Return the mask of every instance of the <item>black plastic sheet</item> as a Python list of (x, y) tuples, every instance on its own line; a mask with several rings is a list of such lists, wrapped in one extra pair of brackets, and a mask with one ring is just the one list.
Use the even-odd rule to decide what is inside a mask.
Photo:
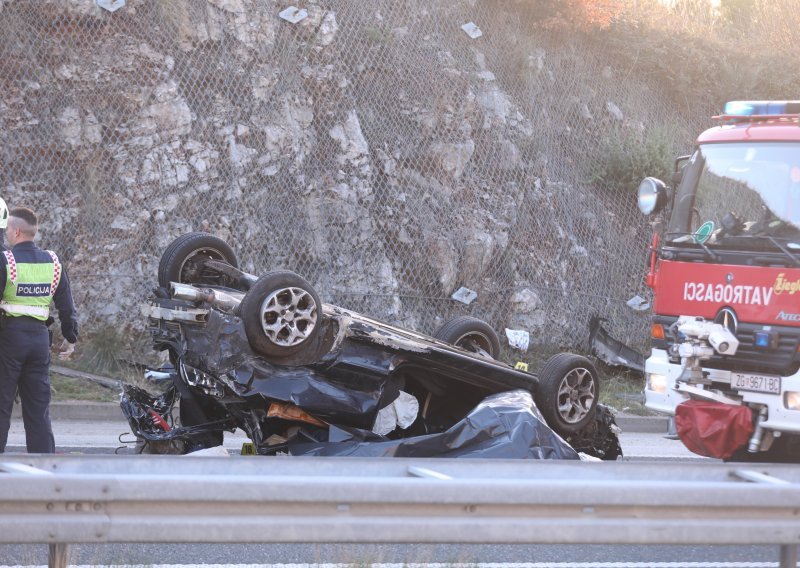
[(289, 442), (289, 453), (298, 456), (415, 457), (526, 459), (580, 459), (579, 454), (560, 437), (547, 426), (540, 416), (530, 393), (520, 389), (488, 396), (463, 419), (442, 433), (418, 436), (402, 439), (390, 439), (368, 431), (351, 428), (330, 426), (328, 441), (318, 442)]

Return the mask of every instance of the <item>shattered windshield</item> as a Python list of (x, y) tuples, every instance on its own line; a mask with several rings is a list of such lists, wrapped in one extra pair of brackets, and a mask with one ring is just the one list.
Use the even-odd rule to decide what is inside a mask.
[(800, 143), (750, 143), (736, 142), (701, 146), (691, 158), (692, 176), (689, 185), (680, 189), (668, 237), (674, 242), (687, 242), (724, 246), (732, 245), (787, 248), (795, 252), (800, 251)]

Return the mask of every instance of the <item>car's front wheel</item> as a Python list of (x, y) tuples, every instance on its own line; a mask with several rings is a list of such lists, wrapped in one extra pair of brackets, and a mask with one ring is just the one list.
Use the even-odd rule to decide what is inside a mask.
[(254, 350), (264, 356), (278, 358), (285, 357), (296, 353), (311, 343), (320, 331), (322, 303), (316, 291), (307, 281), (294, 272), (283, 270), (270, 272), (260, 277), (245, 295), (239, 308), (249, 343)]
[(548, 359), (539, 375), (539, 382), (535, 399), (538, 407), (549, 426), (562, 436), (568, 436), (581, 430), (593, 419), (599, 397), (599, 381), (597, 371), (589, 360), (583, 356), (567, 353), (560, 353)]
[(500, 343), (498, 335), (490, 325), (482, 320), (471, 316), (461, 315), (448, 320), (438, 328), (433, 337), (439, 340), (472, 352), (485, 353), (495, 359), (500, 353)]

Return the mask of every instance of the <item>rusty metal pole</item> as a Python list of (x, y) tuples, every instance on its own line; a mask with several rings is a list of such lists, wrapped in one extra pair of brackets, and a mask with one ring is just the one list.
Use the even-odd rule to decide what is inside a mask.
[(69, 545), (64, 543), (56, 543), (54, 544), (49, 544), (49, 551), (48, 568), (67, 568), (68, 564), (69, 549)]

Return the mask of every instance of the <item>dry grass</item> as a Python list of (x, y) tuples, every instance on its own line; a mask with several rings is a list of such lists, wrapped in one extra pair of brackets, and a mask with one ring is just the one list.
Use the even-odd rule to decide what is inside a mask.
[(797, 54), (800, 46), (800, 28), (796, 25), (797, 3), (792, 0), (724, 0), (716, 5), (708, 0), (677, 0), (657, 2), (653, 1), (628, 0), (625, 14), (631, 20), (653, 29), (662, 28), (699, 38), (704, 38), (727, 47), (750, 53), (772, 54), (776, 52)]
[(50, 374), (51, 386), (51, 401), (67, 401), (119, 402), (120, 390), (105, 387), (88, 380), (74, 377), (66, 377), (54, 372)]
[(697, 100), (715, 102), (719, 108), (722, 101), (737, 98), (792, 98), (796, 96), (800, 82), (796, 73), (785, 73), (783, 68), (796, 69), (800, 60), (800, 28), (796, 24), (797, 2), (785, 0), (725, 0), (717, 9), (707, 0), (673, 0), (671, 9), (656, 1), (627, 0), (627, 7), (618, 19), (613, 33), (621, 43), (616, 51), (623, 57), (634, 52), (639, 59), (640, 72), (653, 74), (665, 88), (673, 90), (677, 100), (681, 95), (691, 102)]
[[(120, 381), (133, 384), (155, 393), (157, 389), (143, 378), (143, 365), (138, 361), (130, 361), (132, 354), (143, 353), (151, 351), (149, 334), (109, 327), (97, 330), (92, 335), (80, 338), (73, 358), (68, 361), (53, 359), (52, 366), (61, 366), (91, 375), (95, 375), (113, 381)], [(61, 376), (57, 371), (51, 371), (52, 401), (85, 400), (105, 402), (117, 402), (119, 398), (119, 390), (105, 387), (87, 378)]]
[(653, 413), (644, 407), (643, 384), (644, 380), (641, 374), (623, 370), (617, 370), (606, 368), (601, 371), (600, 402), (609, 406), (620, 412), (636, 415), (649, 415)]

